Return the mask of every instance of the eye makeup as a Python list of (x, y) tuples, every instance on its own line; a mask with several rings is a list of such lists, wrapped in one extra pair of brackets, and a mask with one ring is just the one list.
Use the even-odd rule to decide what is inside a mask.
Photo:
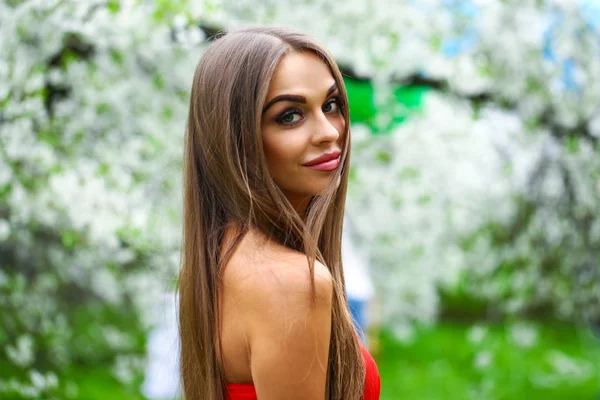
[[(278, 124), (285, 126), (293, 126), (301, 122), (304, 118), (304, 112), (300, 108), (294, 107), (290, 107), (285, 110), (278, 115), (275, 119)], [(343, 111), (343, 107), (342, 102), (339, 96), (335, 96), (327, 100), (323, 106), (324, 107), (328, 106), (332, 104), (337, 104), (337, 109), (332, 111), (323, 111), (326, 113), (338, 113)], [(293, 119), (295, 115), (299, 116), (298, 120)]]

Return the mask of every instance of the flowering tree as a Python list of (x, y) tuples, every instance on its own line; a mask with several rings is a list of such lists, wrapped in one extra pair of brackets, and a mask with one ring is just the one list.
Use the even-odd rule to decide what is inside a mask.
[(171, 283), (177, 266), (179, 241), (178, 218), (181, 146), (185, 123), (188, 86), (202, 48), (189, 46), (202, 40), (200, 30), (188, 31), (184, 15), (173, 21), (170, 4), (140, 5), (135, 2), (73, 1), (32, 1), (0, 1), (0, 272), (0, 362), (12, 366), (10, 376), (0, 375), (0, 397), (51, 398), (77, 397), (77, 385), (62, 378), (74, 363), (114, 363), (113, 374), (125, 383), (133, 381), (141, 365), (145, 328), (151, 315), (150, 301)]

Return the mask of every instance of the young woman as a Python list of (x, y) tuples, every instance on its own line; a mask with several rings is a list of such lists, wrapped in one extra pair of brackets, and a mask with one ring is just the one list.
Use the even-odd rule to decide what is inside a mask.
[(342, 224), (349, 165), (350, 136), (347, 98), (341, 73), (329, 52), (305, 35), (287, 29), (271, 28), (253, 28), (230, 33), (217, 39), (204, 54), (196, 70), (192, 88), (185, 146), (185, 166), (183, 264), (179, 280), (180, 302), (179, 316), (181, 347), (180, 357), (183, 392), (186, 400), (207, 399), (303, 399), (379, 399), (379, 376), (374, 361), (360, 344), (348, 310), (341, 259)]

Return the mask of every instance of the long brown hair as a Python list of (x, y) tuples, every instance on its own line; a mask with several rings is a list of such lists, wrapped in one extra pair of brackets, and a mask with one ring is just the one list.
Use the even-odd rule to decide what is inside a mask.
[[(306, 254), (314, 291), (314, 260), (318, 260), (328, 267), (333, 278), (332, 324), (326, 390), (328, 399), (357, 399), (362, 396), (365, 372), (359, 345), (348, 310), (341, 258), (341, 236), (349, 166), (350, 138), (347, 96), (341, 73), (330, 53), (308, 36), (288, 29), (264, 27), (234, 31), (215, 40), (202, 57), (194, 75), (185, 140), (184, 171), (184, 211), (182, 265), (178, 285), (180, 300), (179, 312), (180, 354), (183, 393), (186, 400), (208, 399), (219, 400), (224, 398), (224, 376), (220, 354), (220, 325), (219, 298), (222, 269), (248, 229), (256, 229), (282, 245)], [(268, 171), (260, 133), (262, 111), (271, 79), (281, 58), (291, 51), (314, 52), (328, 65), (339, 89), (346, 129), (340, 167), (325, 190), (312, 198), (304, 218), (299, 215), (272, 179)], [(221, 248), (225, 231), (232, 226), (238, 227), (233, 244), (225, 250)]]

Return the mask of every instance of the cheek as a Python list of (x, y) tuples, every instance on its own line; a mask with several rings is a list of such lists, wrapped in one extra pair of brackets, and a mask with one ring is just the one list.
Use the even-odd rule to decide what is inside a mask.
[(264, 132), (263, 137), (263, 146), (268, 165), (273, 169), (272, 173), (282, 169), (296, 168), (302, 159), (304, 146), (300, 139), (301, 135), (294, 131), (284, 131), (278, 130), (275, 132)]

